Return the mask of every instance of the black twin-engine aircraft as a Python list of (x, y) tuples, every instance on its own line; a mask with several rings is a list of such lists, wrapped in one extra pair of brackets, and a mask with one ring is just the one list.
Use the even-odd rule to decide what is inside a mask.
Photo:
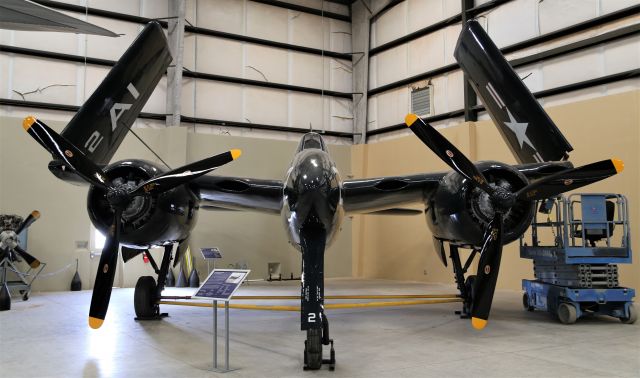
[[(167, 172), (152, 162), (130, 160), (108, 163), (171, 60), (161, 28), (157, 23), (149, 24), (112, 70), (100, 86), (60, 135), (33, 118), (26, 118), (24, 127), (55, 156), (48, 168), (62, 180), (90, 183), (88, 206), (91, 222), (109, 235), (101, 259), (90, 310), (90, 326), (97, 327), (103, 323), (110, 295), (119, 244), (125, 261), (152, 246), (167, 245), (160, 269), (152, 260), (158, 274), (158, 283), (151, 277), (140, 277), (135, 292), (136, 315), (140, 318), (158, 316), (158, 303), (171, 257), (171, 244), (179, 243), (176, 261), (180, 258), (199, 208), (259, 211), (281, 216), (290, 242), (302, 253), (301, 328), (307, 332), (304, 356), (305, 368), (318, 369), (323, 363), (322, 346), (333, 344), (329, 337), (329, 324), (324, 309), (324, 251), (334, 238), (345, 214), (411, 214), (400, 206), (414, 203), (423, 203), (436, 248), (445, 265), (444, 243), (449, 242), (457, 282), (465, 302), (465, 314), (470, 316), (475, 329), (486, 325), (495, 288), (503, 245), (515, 240), (527, 229), (533, 218), (535, 200), (554, 196), (606, 178), (622, 170), (622, 161), (613, 159), (575, 168), (566, 159), (571, 147), (477, 22), (471, 20), (463, 27), (455, 55), (520, 164), (514, 166), (493, 161), (473, 163), (431, 126), (415, 115), (409, 114), (404, 122), (431, 150), (452, 167), (454, 171), (356, 180), (342, 180), (321, 136), (313, 132), (303, 135), (284, 181), (203, 175), (213, 169), (236, 158), (240, 152), (235, 150)], [(477, 275), (464, 278), (464, 274), (478, 251), (480, 258)], [(470, 248), (474, 251), (463, 268), (457, 252), (458, 247)]]

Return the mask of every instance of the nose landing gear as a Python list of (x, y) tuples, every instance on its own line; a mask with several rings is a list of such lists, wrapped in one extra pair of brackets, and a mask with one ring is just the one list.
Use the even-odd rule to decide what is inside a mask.
[[(310, 329), (307, 330), (307, 339), (305, 340), (304, 359), (304, 370), (317, 370), (321, 368), (323, 363), (324, 364), (328, 365), (330, 371), (334, 371), (336, 362), (335, 358), (334, 341), (329, 338), (329, 325), (326, 316), (323, 314), (322, 328)], [(323, 345), (330, 345), (330, 355), (329, 359), (323, 359)]]

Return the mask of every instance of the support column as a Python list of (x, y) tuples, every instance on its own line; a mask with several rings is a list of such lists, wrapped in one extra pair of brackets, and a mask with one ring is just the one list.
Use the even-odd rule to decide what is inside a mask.
[(360, 1), (356, 1), (351, 5), (352, 13), (352, 51), (357, 52), (362, 52), (362, 54), (354, 54), (352, 57), (352, 67), (353, 65), (352, 78), (353, 92), (362, 94), (353, 94), (353, 112), (354, 120), (353, 125), (354, 129), (353, 144), (364, 144), (366, 141), (368, 97), (367, 98), (369, 67), (369, 56), (368, 52), (369, 48), (370, 32), (369, 21), (371, 14), (368, 8)]
[(167, 70), (166, 125), (167, 127), (180, 125), (181, 109), (181, 97), (184, 45), (185, 11), (185, 0), (169, 0), (168, 7), (168, 13), (170, 18), (168, 20), (168, 40), (169, 48), (173, 57), (173, 61)]
[(352, 23), (351, 27), (352, 35), (352, 63), (353, 69), (352, 73), (353, 87), (353, 99), (354, 133), (353, 144), (365, 144), (368, 125), (368, 99), (367, 92), (369, 88), (369, 66), (370, 28), (370, 20), (381, 12), (385, 11), (385, 8), (393, 3), (398, 3), (398, 0), (362, 0), (351, 3), (351, 11)]

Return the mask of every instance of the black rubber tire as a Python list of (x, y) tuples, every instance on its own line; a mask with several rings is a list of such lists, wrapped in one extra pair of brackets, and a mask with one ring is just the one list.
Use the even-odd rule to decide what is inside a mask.
[(534, 307), (530, 305), (530, 300), (528, 295), (525, 291), (525, 293), (523, 293), (523, 306), (525, 310), (533, 312), (535, 308)]
[(631, 305), (630, 303), (629, 310), (629, 316), (627, 317), (622, 317), (621, 316), (620, 321), (625, 324), (634, 324), (637, 319), (637, 311), (632, 303)]
[(321, 368), (322, 362), (322, 329), (308, 329), (307, 332), (307, 338), (305, 342), (305, 356), (306, 368), (312, 370), (317, 370)]
[(157, 307), (155, 295), (156, 285), (155, 279), (150, 276), (142, 276), (137, 281), (134, 294), (134, 305), (136, 316), (139, 318), (149, 318), (157, 315), (156, 307)]
[(475, 284), (476, 276), (474, 275), (469, 275), (465, 280), (465, 287), (468, 294), (469, 298), (468, 302), (465, 302), (465, 312), (470, 315), (473, 302), (475, 295)]
[(29, 298), (29, 294), (31, 294), (27, 291), (23, 293), (22, 298), (23, 301), (27, 301)]
[(557, 313), (558, 319), (564, 324), (572, 324), (576, 322), (577, 318), (577, 311), (575, 306), (569, 303), (563, 302), (558, 306)]

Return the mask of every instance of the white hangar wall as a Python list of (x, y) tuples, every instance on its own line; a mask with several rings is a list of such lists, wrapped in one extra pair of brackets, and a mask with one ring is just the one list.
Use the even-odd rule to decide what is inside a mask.
[[(182, 77), (182, 115), (200, 118), (298, 128), (352, 132), (352, 99), (202, 79)], [(211, 74), (347, 93), (351, 92), (351, 61), (228, 39), (186, 32), (184, 42), (184, 67), (188, 70)], [(217, 31), (346, 54), (351, 51), (351, 27), (349, 22), (246, 0), (187, 0), (185, 15), (188, 24)], [(108, 73), (109, 67), (14, 54), (3, 53), (0, 57), (0, 98), (80, 106)], [(98, 25), (123, 35), (118, 38), (55, 33), (0, 30), (0, 44), (116, 61), (143, 28), (142, 24), (65, 11), (69, 15)], [(166, 18), (168, 14), (168, 0), (107, 1), (103, 0), (65, 0), (66, 3), (148, 18)], [(254, 129), (189, 124), (201, 132), (297, 139), (300, 135), (280, 132), (258, 132)], [(167, 83), (164, 76), (142, 112), (165, 114)], [(313, 0), (290, 1), (290, 3), (342, 15), (349, 15), (348, 6)], [(1, 107), (0, 115), (21, 116), (32, 111), (17, 107)], [(136, 127), (160, 127), (162, 122), (138, 119)], [(70, 120), (72, 113), (54, 115), (62, 121)], [(329, 139), (334, 142), (349, 142), (344, 138)]]
[[(34, 255), (48, 263), (45, 273), (64, 270), (35, 283), (35, 290), (68, 290), (77, 257), (84, 289), (92, 287), (97, 263), (86, 248), (78, 248), (75, 243), (90, 240), (92, 227), (86, 213), (86, 188), (70, 185), (54, 178), (47, 170), (48, 154), (22, 130), (21, 119), (34, 114), (59, 132), (74, 114), (70, 112), (2, 105), (0, 109), (0, 140), (11, 141), (0, 148), (0, 213), (28, 214), (33, 208), (42, 211), (42, 218), (30, 232), (28, 244)], [(183, 77), (182, 113), (188, 116), (293, 127), (352, 132), (352, 101), (340, 98)], [(185, 67), (190, 71), (351, 93), (351, 62), (278, 48), (201, 35), (185, 34)], [(134, 127), (139, 135), (173, 166), (184, 164), (232, 147), (243, 149), (242, 159), (215, 173), (251, 177), (282, 179), (301, 133), (249, 129), (182, 123), (181, 128), (166, 128), (163, 121), (138, 119)], [(186, 19), (193, 25), (218, 31), (337, 52), (350, 52), (350, 23), (246, 0), (187, 0)], [(202, 211), (190, 243), (201, 278), (206, 274), (206, 265), (199, 253), (199, 247), (218, 246), (224, 251), (222, 266), (247, 264), (252, 271), (252, 278), (266, 278), (268, 262), (281, 262), (283, 274), (300, 273), (300, 254), (289, 245), (278, 216), (242, 212), (224, 213)], [(0, 57), (0, 98), (66, 105), (81, 106), (107, 74), (109, 67), (1, 52)], [(68, 15), (88, 21), (123, 35), (117, 38), (68, 34), (0, 30), (0, 44), (65, 54), (116, 61), (143, 28), (142, 24), (64, 11)], [(168, 15), (168, 1), (153, 0), (117, 1), (95, 0), (63, 1), (67, 3), (147, 18), (162, 18)], [(351, 228), (349, 219), (344, 219), (342, 232), (327, 254), (327, 277), (351, 276)], [(119, 266), (115, 285), (130, 287), (140, 275), (152, 274), (149, 266), (137, 259)], [(159, 162), (134, 136), (128, 135), (113, 160), (140, 158)], [(329, 138), (330, 150), (344, 177), (350, 176), (350, 147), (334, 145), (349, 143), (351, 138)], [(167, 86), (165, 75), (142, 112), (165, 114)], [(348, 16), (348, 7), (324, 2), (325, 11)], [(289, 1), (322, 10), (322, 1)]]
[[(501, 48), (637, 4), (638, 0), (560, 0), (550, 1), (528, 0), (513, 0), (476, 17), (496, 44)], [(531, 91), (535, 92), (638, 68), (640, 64), (640, 36), (635, 36), (527, 66), (520, 67), (516, 70)], [(369, 90), (455, 63), (453, 53), (461, 27), (459, 23), (369, 57)], [(408, 0), (395, 5), (371, 24), (370, 48), (377, 47), (460, 13), (461, 0)], [(370, 131), (401, 123), (410, 109), (410, 86), (416, 83), (379, 93), (368, 98), (367, 126)], [(459, 70), (427, 79), (434, 87), (434, 115), (463, 109), (463, 73)], [(528, 48), (506, 56), (508, 60), (519, 58), (592, 37), (640, 22), (640, 16), (632, 16), (622, 20)], [(635, 79), (541, 99), (541, 104), (551, 106), (640, 88), (640, 80)], [(368, 140), (373, 141), (408, 134), (404, 131), (374, 136)], [(436, 122), (442, 126), (455, 125), (464, 120), (460, 118)], [(371, 7), (379, 10), (390, 1), (374, 1)], [(476, 0), (477, 7), (488, 0)], [(480, 119), (489, 119), (485, 113), (480, 113)]]

